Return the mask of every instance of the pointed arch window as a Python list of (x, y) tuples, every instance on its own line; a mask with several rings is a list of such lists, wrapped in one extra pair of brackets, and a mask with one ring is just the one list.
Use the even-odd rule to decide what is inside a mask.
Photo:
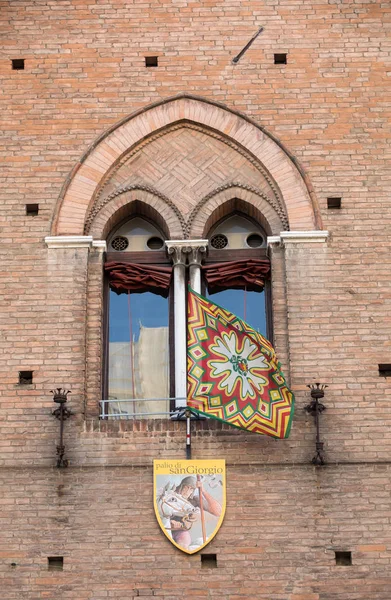
[(135, 217), (128, 220), (113, 231), (108, 238), (108, 250), (105, 264), (106, 286), (106, 315), (105, 370), (103, 398), (107, 399), (104, 407), (105, 413), (111, 417), (125, 418), (140, 417), (161, 417), (169, 413), (170, 381), (170, 282), (172, 269), (164, 248), (164, 236), (154, 224), (141, 217)]
[(270, 276), (270, 262), (267, 256), (267, 236), (264, 230), (254, 221), (242, 213), (236, 213), (221, 220), (211, 231), (208, 236), (209, 242), (208, 256), (203, 267), (203, 290), (207, 297), (244, 320), (270, 340), (272, 340), (271, 297)]
[[(105, 363), (104, 414), (112, 418), (148, 418), (168, 416), (177, 405), (169, 399), (185, 395), (176, 393), (174, 378), (174, 307), (171, 278), (173, 268), (165, 248), (164, 236), (154, 224), (142, 217), (133, 217), (114, 230), (109, 237), (105, 266), (106, 282), (106, 328)], [(202, 293), (213, 301), (246, 321), (268, 339), (272, 340), (270, 309), (271, 304), (270, 267), (266, 246), (266, 233), (257, 223), (245, 215), (235, 213), (221, 221), (210, 231), (207, 256), (202, 267)], [(184, 285), (191, 271), (183, 269)]]

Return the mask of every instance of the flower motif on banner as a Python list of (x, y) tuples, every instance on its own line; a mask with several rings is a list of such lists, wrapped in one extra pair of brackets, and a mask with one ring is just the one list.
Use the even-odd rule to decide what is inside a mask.
[(228, 333), (222, 333), (221, 337), (215, 337), (214, 341), (216, 345), (212, 345), (210, 349), (216, 357), (221, 357), (221, 360), (215, 360), (208, 362), (211, 369), (211, 375), (213, 378), (220, 379), (218, 387), (229, 395), (235, 393), (239, 395), (240, 399), (255, 398), (257, 394), (262, 394), (264, 388), (268, 382), (266, 378), (260, 376), (259, 371), (270, 370), (264, 358), (260, 353), (256, 346), (249, 338), (245, 338), (243, 344), (234, 330)]
[(272, 345), (246, 322), (193, 291), (189, 289), (188, 332), (188, 406), (199, 414), (214, 418), (241, 429), (282, 439), (289, 437), (294, 407), (294, 397), (287, 385)]

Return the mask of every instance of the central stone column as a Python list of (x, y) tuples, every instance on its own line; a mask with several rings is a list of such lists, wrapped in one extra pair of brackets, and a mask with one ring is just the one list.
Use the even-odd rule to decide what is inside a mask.
[(174, 329), (175, 351), (175, 386), (176, 408), (186, 406), (187, 390), (187, 348), (186, 293), (187, 279), (186, 275), (188, 260), (190, 265), (190, 286), (200, 294), (201, 288), (201, 260), (207, 249), (207, 240), (171, 240), (165, 242), (168, 254), (172, 258), (174, 273)]

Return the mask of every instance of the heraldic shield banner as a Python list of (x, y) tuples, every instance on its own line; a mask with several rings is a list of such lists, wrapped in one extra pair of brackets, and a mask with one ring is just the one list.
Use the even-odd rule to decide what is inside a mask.
[(154, 460), (154, 509), (159, 524), (165, 535), (177, 548), (189, 554), (197, 552), (206, 546), (213, 538), (219, 530), (224, 518), (226, 503), (226, 473), (224, 460), (160, 460)]

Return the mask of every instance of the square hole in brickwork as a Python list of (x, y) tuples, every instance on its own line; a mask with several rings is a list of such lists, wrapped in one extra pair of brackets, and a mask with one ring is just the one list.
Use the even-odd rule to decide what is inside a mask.
[(12, 59), (12, 70), (24, 70), (25, 66), (25, 59)]
[(37, 204), (26, 204), (26, 215), (29, 216), (37, 216), (39, 211), (39, 205)]
[(217, 568), (217, 555), (215, 554), (201, 554), (201, 567), (204, 568)]
[(20, 371), (19, 374), (19, 384), (22, 385), (31, 385), (33, 382), (33, 371)]
[(51, 571), (62, 571), (63, 569), (64, 560), (62, 556), (56, 556), (52, 557), (48, 557), (48, 570)]
[(378, 367), (379, 371), (379, 375), (385, 377), (391, 377), (391, 364), (387, 364), (389, 363), (385, 364), (379, 364)]
[(158, 57), (156, 56), (148, 56), (150, 57), (145, 57), (145, 66), (148, 67), (158, 67)]
[(285, 53), (281, 53), (277, 54), (274, 54), (274, 64), (287, 64), (287, 54)]
[(349, 551), (336, 551), (335, 554), (336, 565), (343, 566), (347, 566), (352, 565), (352, 559), (351, 552)]
[(341, 208), (341, 204), (342, 198), (340, 197), (328, 197), (327, 200), (327, 208), (330, 209), (339, 209)]

